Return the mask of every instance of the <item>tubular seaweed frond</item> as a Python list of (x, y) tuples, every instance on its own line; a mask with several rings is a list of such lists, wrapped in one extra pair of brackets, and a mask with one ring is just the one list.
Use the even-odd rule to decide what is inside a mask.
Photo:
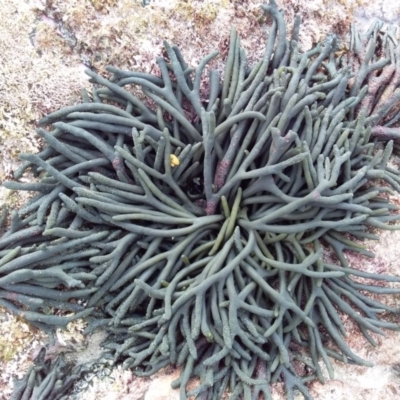
[[(344, 251), (353, 251), (369, 257), (374, 256), (354, 239), (375, 238), (368, 228), (399, 229), (391, 223), (400, 218), (396, 207), (385, 198), (389, 188), (378, 185), (380, 178), (395, 190), (400, 191), (400, 171), (387, 164), (399, 137), (395, 112), (399, 108), (398, 69), (400, 46), (375, 27), (362, 36), (353, 30), (348, 60), (336, 57), (337, 41), (332, 35), (308, 53), (300, 52), (297, 42), (297, 23), (291, 44), (287, 41), (285, 22), (274, 0), (263, 7), (273, 20), (263, 60), (250, 69), (236, 32), (232, 30), (230, 48), (221, 86), (216, 70), (210, 73), (211, 90), (208, 104), (200, 99), (200, 83), (205, 66), (217, 53), (210, 54), (192, 72), (176, 47), (165, 44), (170, 63), (158, 58), (162, 77), (109, 67), (110, 80), (87, 71), (95, 86), (92, 98), (85, 92), (83, 103), (56, 111), (41, 120), (41, 125), (51, 125), (51, 130), (37, 129), (47, 146), (41, 153), (20, 155), (24, 163), (15, 173), (15, 180), (3, 185), (14, 190), (35, 190), (39, 194), (21, 209), (12, 213), (10, 226), (0, 239), (0, 305), (48, 332), (77, 318), (88, 319), (87, 335), (100, 327), (109, 333), (103, 345), (124, 368), (133, 368), (136, 375), (147, 376), (168, 365), (182, 366), (181, 376), (173, 383), (183, 400), (189, 397), (219, 399), (227, 389), (233, 398), (271, 398), (270, 382), (283, 381), (290, 400), (296, 390), (311, 399), (305, 383), (315, 378), (325, 381), (318, 360), (324, 361), (330, 377), (334, 376), (330, 358), (367, 366), (372, 364), (356, 355), (346, 343), (342, 312), (354, 321), (371, 344), (375, 344), (369, 332), (384, 334), (383, 329), (400, 329), (399, 325), (384, 320), (378, 314), (398, 312), (367, 294), (399, 294), (400, 289), (362, 284), (354, 278), (360, 277), (382, 282), (400, 282), (400, 277), (368, 273), (349, 266)], [(80, 372), (68, 370), (61, 357), (51, 366), (43, 362), (43, 354), (23, 380), (16, 382), (13, 398), (62, 398)], [(157, 107), (153, 110), (124, 87), (134, 83)], [(322, 242), (337, 255), (338, 264), (326, 263), (322, 257)], [(17, 182), (29, 167), (42, 178), (36, 183)], [(48, 308), (74, 311), (73, 316), (47, 315)], [(295, 363), (307, 364), (310, 373), (299, 376)], [(187, 392), (187, 383), (194, 377), (200, 378), (198, 386)], [(185, 102), (197, 117), (192, 120), (183, 110)], [(71, 372), (71, 379), (62, 386), (60, 378)], [(377, 55), (375, 49), (378, 36), (382, 45)], [(0, 220), (0, 229), (6, 217), (5, 209)]]

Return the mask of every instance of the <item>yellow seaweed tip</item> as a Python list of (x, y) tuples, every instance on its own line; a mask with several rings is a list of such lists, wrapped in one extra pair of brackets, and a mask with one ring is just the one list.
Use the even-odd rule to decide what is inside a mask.
[(180, 162), (177, 156), (173, 155), (170, 155), (170, 163), (171, 167), (175, 167), (179, 165), (180, 163)]

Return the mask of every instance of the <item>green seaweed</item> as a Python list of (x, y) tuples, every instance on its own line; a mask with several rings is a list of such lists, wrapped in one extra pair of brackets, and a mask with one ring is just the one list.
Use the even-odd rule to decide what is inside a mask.
[[(398, 64), (398, 49), (374, 26), (362, 37), (353, 29), (348, 59), (335, 57), (339, 43), (333, 35), (309, 52), (301, 52), (297, 44), (298, 22), (289, 43), (282, 14), (274, 0), (262, 7), (273, 19), (263, 59), (250, 68), (236, 32), (232, 30), (230, 48), (221, 85), (217, 71), (210, 71), (211, 90), (207, 102), (200, 97), (200, 84), (204, 70), (216, 53), (211, 53), (192, 71), (176, 47), (165, 44), (169, 62), (158, 57), (161, 77), (109, 67), (110, 80), (90, 71), (86, 72), (96, 85), (91, 96), (84, 92), (84, 103), (57, 110), (39, 121), (54, 130), (37, 129), (47, 146), (41, 153), (20, 155), (24, 165), (14, 173), (16, 181), (3, 183), (10, 189), (39, 191), (39, 195), (12, 215), (11, 224), (0, 240), (0, 304), (39, 327), (50, 331), (82, 316), (89, 322), (86, 334), (100, 328), (109, 332), (104, 345), (116, 362), (145, 377), (168, 365), (182, 366), (182, 373), (172, 386), (180, 389), (180, 398), (219, 399), (225, 390), (231, 391), (230, 398), (271, 398), (270, 383), (284, 382), (288, 399), (293, 399), (296, 389), (309, 399), (306, 383), (313, 379), (325, 380), (319, 362), (325, 363), (330, 378), (334, 377), (330, 358), (358, 365), (372, 365), (355, 354), (347, 343), (341, 312), (354, 321), (371, 345), (376, 345), (369, 332), (384, 334), (383, 329), (399, 330), (400, 326), (379, 316), (384, 311), (397, 314), (397, 310), (367, 296), (371, 294), (398, 294), (400, 289), (358, 283), (357, 276), (380, 282), (400, 282), (400, 277), (369, 273), (349, 266), (344, 251), (353, 251), (369, 257), (374, 256), (353, 238), (376, 238), (368, 228), (399, 229), (391, 223), (400, 218), (396, 207), (385, 198), (388, 188), (378, 185), (381, 178), (396, 190), (400, 189), (400, 171), (387, 165), (395, 145), (392, 140), (379, 144), (384, 135), (397, 140), (393, 111), (398, 103), (397, 91), (391, 90), (388, 100), (371, 102), (372, 90), (367, 81), (375, 73), (383, 81), (382, 69)], [(54, 363), (39, 383), (36, 379), (37, 367), (16, 385), (13, 399), (28, 398), (61, 398), (70, 387), (57, 384), (64, 372), (62, 359)], [(142, 89), (144, 95), (157, 105), (153, 110), (123, 87), (132, 84)], [(322, 257), (322, 242), (337, 254), (338, 264), (326, 263)], [(29, 167), (41, 179), (34, 183), (17, 182)], [(48, 308), (75, 311), (74, 316), (47, 315)], [(294, 363), (306, 364), (309, 372), (299, 375)], [(196, 376), (200, 383), (188, 392), (187, 383)], [(377, 56), (376, 43), (378, 35), (383, 44)], [(84, 301), (84, 306), (73, 307), (71, 300)], [(369, 42), (365, 52), (360, 44), (362, 40)], [(356, 79), (350, 83), (351, 72), (356, 72)]]

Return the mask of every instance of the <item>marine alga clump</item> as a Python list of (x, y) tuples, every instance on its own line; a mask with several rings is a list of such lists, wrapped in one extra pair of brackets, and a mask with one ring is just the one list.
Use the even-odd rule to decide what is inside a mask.
[[(376, 345), (370, 333), (383, 334), (383, 329), (399, 329), (399, 325), (380, 317), (381, 312), (397, 314), (397, 310), (367, 295), (400, 293), (399, 288), (386, 288), (381, 282), (400, 282), (400, 277), (364, 272), (349, 265), (344, 254), (347, 250), (373, 257), (358, 239), (379, 239), (370, 228), (396, 229), (397, 207), (387, 199), (387, 194), (400, 189), (400, 171), (388, 164), (395, 142), (378, 140), (385, 135), (397, 141), (399, 50), (394, 30), (377, 24), (362, 36), (352, 30), (349, 53), (337, 56), (338, 40), (332, 36), (305, 53), (297, 45), (299, 21), (295, 23), (291, 40), (287, 40), (285, 22), (274, 0), (262, 8), (273, 17), (263, 59), (251, 67), (233, 29), (222, 82), (217, 70), (209, 70), (209, 92), (205, 98), (201, 85), (203, 73), (217, 53), (210, 54), (195, 69), (189, 67), (177, 47), (164, 43), (168, 59), (157, 57), (160, 76), (108, 67), (109, 79), (87, 70), (94, 85), (92, 93), (82, 92), (83, 103), (58, 110), (42, 119), (37, 133), (47, 142), (41, 153), (19, 155), (24, 162), (15, 173), (15, 181), (3, 183), (9, 189), (38, 191), (38, 195), (11, 216), (11, 225), (0, 240), (0, 304), (48, 333), (78, 317), (88, 320), (87, 334), (99, 328), (109, 332), (104, 345), (115, 360), (141, 376), (148, 376), (169, 365), (182, 367), (181, 375), (172, 385), (180, 390), (180, 398), (219, 399), (228, 390), (231, 399), (271, 398), (270, 382), (283, 381), (289, 399), (296, 389), (311, 399), (305, 383), (316, 378), (323, 382), (321, 360), (333, 378), (332, 358), (359, 365), (372, 365), (349, 349), (341, 313), (352, 319), (372, 345)], [(17, 382), (14, 397), (62, 398), (70, 390), (72, 378), (64, 384), (61, 377), (69, 374), (78, 380), (79, 372), (67, 368), (62, 358), (47, 367), (44, 352), (22, 382)], [(17, 181), (28, 168), (41, 177), (36, 183), (24, 183)], [(322, 257), (323, 243), (336, 254), (338, 263), (327, 263)], [(144, 92), (141, 100), (126, 89), (131, 84)], [(73, 316), (49, 313), (48, 309), (74, 311)], [(197, 387), (187, 391), (188, 381), (199, 377)], [(306, 365), (308, 372), (300, 376), (294, 365)], [(358, 278), (367, 278), (375, 284), (360, 283)], [(385, 81), (383, 88), (374, 84)], [(151, 100), (152, 108), (143, 98)]]

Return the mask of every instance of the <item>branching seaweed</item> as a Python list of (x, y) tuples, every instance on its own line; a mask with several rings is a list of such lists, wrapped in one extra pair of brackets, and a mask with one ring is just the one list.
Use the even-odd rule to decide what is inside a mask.
[[(346, 333), (340, 314), (348, 314), (371, 344), (376, 345), (369, 332), (383, 334), (383, 329), (399, 329), (399, 325), (380, 318), (381, 312), (398, 313), (395, 309), (369, 297), (368, 293), (400, 293), (400, 289), (360, 283), (358, 277), (383, 282), (400, 282), (400, 277), (369, 273), (350, 267), (344, 253), (349, 250), (369, 257), (374, 256), (354, 239), (377, 238), (369, 228), (398, 229), (392, 222), (400, 218), (396, 207), (385, 198), (389, 188), (400, 190), (400, 171), (388, 165), (394, 144), (391, 139), (382, 146), (374, 137), (397, 139), (394, 110), (398, 107), (397, 69), (399, 48), (392, 30), (382, 33), (377, 25), (361, 37), (353, 30), (349, 58), (335, 56), (339, 46), (333, 35), (310, 52), (300, 52), (295, 38), (289, 43), (282, 14), (273, 0), (262, 8), (273, 17), (263, 59), (253, 67), (247, 65), (245, 53), (234, 29), (222, 84), (216, 71), (210, 71), (211, 92), (207, 100), (200, 99), (200, 84), (205, 67), (216, 54), (210, 54), (192, 71), (176, 47), (165, 44), (169, 62), (158, 57), (161, 77), (109, 67), (110, 80), (88, 71), (96, 87), (91, 95), (84, 93), (84, 102), (55, 112), (40, 120), (51, 129), (37, 131), (48, 145), (40, 154), (22, 154), (23, 165), (15, 174), (16, 181), (3, 183), (9, 189), (38, 191), (38, 195), (11, 216), (11, 226), (0, 239), (0, 304), (48, 332), (82, 316), (88, 321), (87, 334), (101, 327), (110, 333), (104, 345), (113, 355), (115, 361), (145, 377), (170, 364), (182, 367), (182, 373), (172, 386), (180, 389), (180, 398), (219, 399), (227, 389), (233, 399), (271, 398), (270, 382), (283, 381), (290, 400), (296, 390), (311, 399), (305, 383), (314, 378), (325, 381), (319, 361), (324, 361), (330, 377), (334, 376), (330, 357), (358, 365), (372, 365), (355, 354), (345, 341)], [(59, 398), (65, 393), (64, 386), (56, 386), (64, 364), (61, 358), (43, 380), (37, 383), (38, 366), (28, 372), (27, 377), (15, 386), (14, 398)], [(339, 261), (336, 265), (322, 260), (322, 243), (331, 248)], [(30, 184), (17, 181), (29, 167), (41, 180)], [(310, 372), (299, 377), (293, 363), (306, 363)], [(140, 100), (124, 87), (133, 84), (144, 91)], [(49, 313), (49, 309), (75, 311), (74, 316), (66, 317)], [(199, 385), (187, 392), (187, 384), (194, 377), (199, 377)], [(143, 98), (151, 99), (156, 108), (150, 109)], [(196, 118), (192, 120), (185, 111), (189, 106)], [(378, 180), (385, 180), (388, 186), (379, 186)], [(361, 41), (369, 41), (365, 52)], [(379, 82), (388, 85), (383, 93)], [(375, 54), (379, 43), (381, 59)], [(79, 299), (84, 305), (70, 302)]]

